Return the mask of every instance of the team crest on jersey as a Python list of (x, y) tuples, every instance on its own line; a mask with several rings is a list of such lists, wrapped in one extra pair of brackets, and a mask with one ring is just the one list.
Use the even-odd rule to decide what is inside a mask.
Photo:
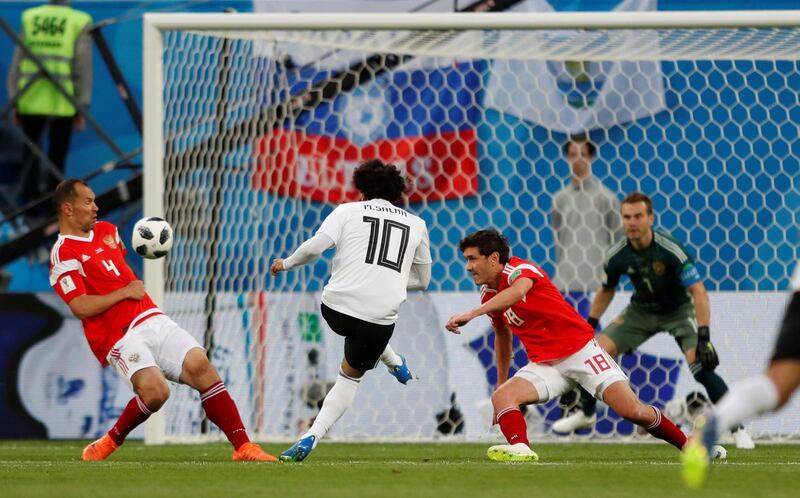
[(128, 358), (128, 362), (133, 363), (137, 363), (140, 359), (140, 357), (138, 353), (132, 353)]
[(652, 267), (653, 271), (656, 276), (663, 276), (665, 272), (665, 266), (663, 262), (659, 261), (656, 261), (652, 263)]
[(111, 235), (108, 235), (104, 237), (103, 242), (107, 245), (112, 249), (117, 249), (117, 245), (114, 239)]

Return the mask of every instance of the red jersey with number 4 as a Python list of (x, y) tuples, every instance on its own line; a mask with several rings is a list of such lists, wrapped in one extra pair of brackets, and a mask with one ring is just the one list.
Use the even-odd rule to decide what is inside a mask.
[(512, 332), (519, 337), (528, 355), (529, 361), (538, 362), (560, 359), (571, 355), (579, 350), (590, 340), (594, 338), (594, 331), (572, 306), (568, 304), (543, 271), (532, 263), (513, 256), (504, 267), (498, 290), (491, 289), (484, 285), (481, 289), (481, 301), (486, 302), (520, 278), (528, 278), (533, 281), (533, 285), (522, 300), (516, 303), (503, 312), (494, 313), (489, 315), (496, 329), (507, 323)]
[[(137, 278), (125, 260), (126, 250), (120, 239), (116, 226), (107, 222), (97, 222), (93, 230), (85, 237), (66, 235), (60, 235), (51, 251), (50, 274), (50, 284), (66, 303), (81, 295), (104, 295), (126, 286)], [(138, 301), (127, 299), (119, 302), (97, 315), (82, 320), (85, 335), (94, 354), (104, 367), (108, 364), (106, 358), (111, 348), (124, 334), (131, 325), (160, 312), (148, 294)]]

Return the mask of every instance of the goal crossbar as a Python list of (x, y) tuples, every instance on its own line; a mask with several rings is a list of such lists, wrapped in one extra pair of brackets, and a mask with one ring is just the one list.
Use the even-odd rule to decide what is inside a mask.
[(792, 28), (800, 26), (800, 10), (770, 10), (766, 11), (702, 11), (596, 12), (515, 13), (511, 15), (506, 13), (392, 13), (312, 14), (308, 13), (288, 14), (244, 13), (217, 14), (149, 13), (144, 15), (144, 22), (158, 29), (212, 31), (287, 30), (407, 30), (411, 31), (468, 29), (516, 30), (599, 29), (718, 29), (729, 28)]

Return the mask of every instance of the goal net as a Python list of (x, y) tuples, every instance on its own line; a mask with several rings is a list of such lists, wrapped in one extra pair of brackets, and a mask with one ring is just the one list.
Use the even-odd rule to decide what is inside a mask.
[[(336, 425), (330, 437), (348, 440), (495, 439), (488, 400), (496, 379), (492, 333), (487, 319), (474, 320), (459, 337), (443, 330), (447, 316), (478, 304), (479, 298), (456, 245), (462, 236), (478, 229), (495, 226), (509, 238), (513, 254), (540, 263), (585, 314), (602, 258), (593, 252), (605, 223), (619, 225), (583, 184), (574, 187), (563, 146), (572, 136), (584, 137), (597, 147), (589, 170), (613, 200), (638, 189), (653, 198), (657, 227), (674, 234), (695, 258), (711, 297), (713, 338), (722, 362), (716, 371), (730, 384), (763, 370), (770, 356), (798, 248), (800, 81), (800, 14), (795, 12), (723, 13), (372, 15), (145, 15), (145, 216), (164, 215), (175, 228), (175, 245), (164, 263), (146, 266), (146, 282), (168, 314), (203, 342), (239, 407), (249, 431), (264, 439), (293, 439), (307, 427), (336, 376), (344, 346), (319, 315), (319, 294), (330, 272), (331, 253), (298, 270), (272, 278), (268, 272), (271, 259), (286, 256), (311, 235), (337, 204), (358, 199), (350, 178), (357, 164), (376, 157), (400, 167), (412, 182), (402, 206), (427, 220), (434, 263), (429, 291), (409, 293), (391, 342), (418, 378), (403, 387), (381, 365), (366, 375), (352, 408)], [(676, 343), (661, 333), (620, 360), (640, 398), (663, 408), (686, 428), (701, 386), (694, 380)], [(204, 420), (197, 393), (177, 385), (161, 417), (148, 432), (149, 442), (189, 440), (219, 433)], [(788, 440), (798, 437), (800, 406), (796, 398), (780, 415), (761, 418), (748, 426), (757, 439)], [(600, 404), (597, 425), (577, 437), (632, 439), (637, 429)], [(556, 438), (550, 428), (563, 409), (553, 400), (525, 409), (533, 438)], [(601, 322), (607, 325), (629, 301), (630, 286), (621, 288)], [(554, 227), (554, 210), (572, 212), (563, 221), (564, 238)], [(517, 344), (512, 367), (525, 365), (525, 355)]]

